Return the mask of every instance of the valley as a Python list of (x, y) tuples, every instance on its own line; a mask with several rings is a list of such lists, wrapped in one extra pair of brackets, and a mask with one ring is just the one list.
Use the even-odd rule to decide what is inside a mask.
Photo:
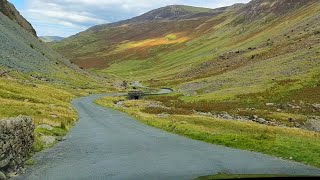
[[(31, 153), (18, 162), (7, 163), (6, 156), (0, 158), (0, 180), (3, 171), (7, 177), (14, 178), (25, 171), (24, 160), (29, 165), (25, 174), (17, 179), (82, 179), (107, 177), (111, 179), (126, 179), (132, 176), (139, 178), (145, 175), (151, 178), (157, 176), (169, 178), (195, 178), (205, 175), (225, 173), (230, 174), (258, 174), (319, 175), (320, 157), (320, 5), (319, 0), (253, 0), (245, 4), (236, 4), (215, 9), (182, 5), (170, 5), (153, 10), (127, 20), (94, 26), (77, 34), (64, 38), (57, 36), (39, 36), (31, 24), (6, 0), (0, 0), (0, 120), (10, 127), (10, 119), (23, 115), (31, 118), (35, 127)], [(15, 132), (8, 129), (0, 129), (0, 155), (11, 153), (1, 152), (7, 147), (4, 136)], [(134, 100), (129, 99), (128, 93), (143, 94)], [(149, 166), (141, 157), (148, 154)], [(90, 172), (78, 170), (90, 165)], [(121, 174), (117, 169), (127, 168)], [(245, 170), (239, 166), (251, 166)], [(78, 164), (72, 169), (69, 164)], [(231, 166), (230, 161), (239, 164)]]

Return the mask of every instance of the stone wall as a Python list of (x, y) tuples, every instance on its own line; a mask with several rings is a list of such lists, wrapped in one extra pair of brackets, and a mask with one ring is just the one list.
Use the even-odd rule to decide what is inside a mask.
[(26, 116), (18, 116), (20, 117), (4, 120), (0, 120), (0, 176), (6, 173), (18, 172), (23, 167), (23, 163), (27, 160), (29, 154), (31, 153), (34, 140), (34, 131), (35, 127), (33, 123), (31, 118)]

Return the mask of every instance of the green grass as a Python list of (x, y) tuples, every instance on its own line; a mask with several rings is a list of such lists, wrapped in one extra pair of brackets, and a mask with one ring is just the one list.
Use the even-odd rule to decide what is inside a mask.
[[(75, 98), (81, 96), (89, 95), (89, 93), (98, 93), (109, 92), (113, 89), (109, 86), (100, 85), (92, 81), (84, 84), (82, 80), (76, 81), (72, 81), (72, 77), (66, 81), (73, 84), (71, 85), (54, 83), (50, 82), (43, 82), (30, 79), (28, 75), (16, 72), (11, 72), (10, 77), (12, 78), (0, 77), (0, 120), (3, 119), (15, 117), (21, 115), (31, 116), (35, 125), (46, 124), (50, 125), (54, 127), (52, 131), (36, 128), (35, 133), (34, 151), (38, 152), (47, 147), (40, 141), (40, 136), (47, 135), (60, 137), (65, 135), (78, 119), (77, 113), (71, 105), (71, 101)], [(90, 78), (88, 77), (82, 79), (85, 80)]]
[[(125, 109), (119, 108), (117, 109), (127, 113), (141, 122), (154, 127), (162, 129), (166, 131), (182, 135), (194, 139), (235, 148), (259, 152), (267, 154), (285, 159), (289, 159), (311, 165), (320, 167), (320, 154), (318, 150), (320, 148), (319, 133), (312, 132), (300, 129), (280, 127), (266, 126), (251, 122), (231, 121), (224, 120), (208, 117), (193, 115), (171, 115), (165, 118), (161, 118), (156, 115), (143, 112), (143, 110), (148, 101), (128, 101), (124, 103)], [(117, 98), (110, 98), (106, 97), (97, 101), (98, 104), (108, 107), (115, 108), (113, 103), (117, 101)]]

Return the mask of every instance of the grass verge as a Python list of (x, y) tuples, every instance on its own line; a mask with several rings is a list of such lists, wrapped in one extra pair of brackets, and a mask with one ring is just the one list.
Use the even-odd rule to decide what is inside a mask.
[[(143, 100), (139, 101), (127, 101), (122, 97), (106, 97), (96, 101), (97, 104), (107, 107), (113, 108), (127, 113), (136, 119), (145, 124), (194, 139), (203, 141), (214, 144), (223, 145), (229, 147), (264, 153), (270, 155), (315, 166), (320, 167), (320, 154), (319, 150), (320, 146), (319, 133), (294, 128), (267, 126), (251, 122), (247, 122), (230, 120), (223, 120), (214, 118), (195, 115), (175, 115), (175, 114), (164, 116), (142, 112), (151, 102)], [(115, 107), (114, 104), (118, 101), (123, 101), (123, 107)]]

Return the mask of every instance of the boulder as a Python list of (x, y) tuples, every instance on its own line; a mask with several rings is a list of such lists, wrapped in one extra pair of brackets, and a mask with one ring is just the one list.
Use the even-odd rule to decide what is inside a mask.
[(51, 145), (52, 144), (56, 141), (56, 137), (52, 136), (42, 136), (41, 135), (40, 140), (47, 145)]
[(320, 120), (312, 118), (313, 119), (308, 119), (304, 126), (304, 128), (311, 131), (320, 132)]
[(312, 106), (316, 109), (320, 111), (320, 104), (313, 104)]

